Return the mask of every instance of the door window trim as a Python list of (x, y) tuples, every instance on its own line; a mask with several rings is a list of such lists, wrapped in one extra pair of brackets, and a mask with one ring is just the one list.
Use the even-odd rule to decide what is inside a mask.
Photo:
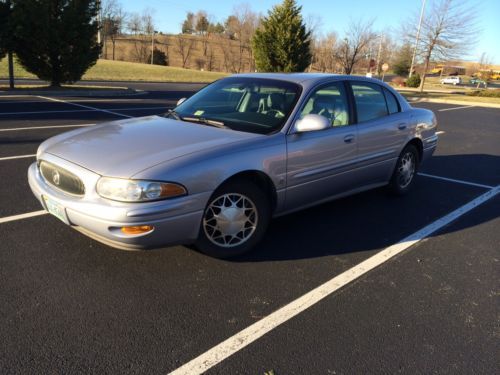
[[(349, 88), (349, 92), (354, 110), (355, 114), (356, 124), (361, 125), (390, 116), (387, 100), (384, 90), (390, 91), (383, 86), (375, 82), (361, 81), (353, 80), (349, 80), (345, 82)], [(385, 106), (387, 111), (387, 115), (371, 119), (360, 123), (358, 120), (358, 110), (355, 99), (354, 92), (352, 86), (353, 84), (357, 84), (364, 85), (362, 84), (374, 85), (379, 87), (385, 102)], [(398, 106), (398, 112), (395, 113), (401, 113), (401, 106), (395, 95), (391, 93), (394, 97)]]
[[(293, 131), (295, 123), (299, 119), (303, 109), (307, 104), (311, 97), (318, 91), (325, 87), (333, 85), (338, 85), (343, 86), (344, 91), (345, 95), (347, 110), (349, 116), (349, 120), (347, 125), (335, 127), (332, 126), (331, 128), (343, 128), (351, 126), (356, 124), (354, 121), (354, 113), (352, 103), (349, 92), (349, 86), (345, 80), (334, 80), (331, 81), (320, 83), (310, 89), (307, 95), (300, 106), (296, 110), (293, 121), (289, 127), (286, 134), (294, 134)], [(331, 130), (329, 128), (323, 130)]]

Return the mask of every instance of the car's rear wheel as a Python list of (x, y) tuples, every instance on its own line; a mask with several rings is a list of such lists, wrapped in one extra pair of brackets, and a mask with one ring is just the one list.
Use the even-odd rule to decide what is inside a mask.
[(271, 214), (269, 200), (265, 193), (251, 181), (234, 181), (223, 185), (211, 197), (204, 211), (198, 238), (195, 245), (202, 253), (219, 258), (228, 258), (242, 254), (249, 251), (262, 239), (269, 223)]
[(414, 145), (410, 144), (404, 148), (399, 157), (394, 171), (389, 184), (389, 188), (392, 193), (399, 195), (405, 194), (411, 187), (413, 185), (418, 168), (419, 162), (419, 154), (417, 149)]

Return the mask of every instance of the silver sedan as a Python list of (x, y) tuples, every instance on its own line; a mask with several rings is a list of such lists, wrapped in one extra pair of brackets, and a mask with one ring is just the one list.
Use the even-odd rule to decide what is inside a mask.
[(419, 165), (433, 154), (437, 144), (436, 119), (431, 111), (411, 107), (403, 97), (389, 86), (377, 80), (351, 76), (297, 73), (293, 74), (249, 74), (232, 76), (215, 82), (186, 100), (181, 99), (175, 109), (162, 116), (153, 116), (112, 122), (60, 134), (42, 143), (37, 151), (37, 161), (30, 166), (28, 176), (31, 189), (46, 210), (68, 225), (105, 244), (122, 249), (142, 249), (178, 244), (193, 244), (201, 251), (216, 257), (230, 257), (250, 250), (263, 238), (271, 218), (337, 198), (385, 185), (395, 194), (404, 194), (412, 187)]

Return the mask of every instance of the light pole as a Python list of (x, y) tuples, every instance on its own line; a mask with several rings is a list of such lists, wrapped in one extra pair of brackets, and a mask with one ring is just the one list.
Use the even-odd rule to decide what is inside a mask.
[(380, 37), (379, 47), (377, 55), (377, 61), (376, 72), (378, 78), (380, 75), (380, 62), (382, 47), (383, 41), (384, 43), (385, 36), (386, 35), (382, 34), (378, 37)]
[(151, 41), (152, 39), (151, 46), (151, 65), (153, 65), (154, 57), (154, 39), (155, 31), (153, 28), (152, 33), (152, 37)]
[(418, 46), (420, 32), (425, 8), (426, 0), (423, 0), (422, 5), (419, 23), (416, 36), (415, 45), (412, 57), (412, 59), (410, 67), (409, 77), (411, 77), (413, 73), (415, 59), (416, 53)]

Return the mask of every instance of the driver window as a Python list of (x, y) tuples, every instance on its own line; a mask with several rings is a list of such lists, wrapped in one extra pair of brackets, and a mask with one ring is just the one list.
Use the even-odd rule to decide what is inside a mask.
[(313, 93), (309, 98), (301, 113), (301, 118), (308, 114), (317, 114), (326, 117), (331, 122), (332, 126), (344, 126), (349, 124), (349, 116), (346, 95), (343, 84), (330, 84), (330, 85), (322, 87)]

